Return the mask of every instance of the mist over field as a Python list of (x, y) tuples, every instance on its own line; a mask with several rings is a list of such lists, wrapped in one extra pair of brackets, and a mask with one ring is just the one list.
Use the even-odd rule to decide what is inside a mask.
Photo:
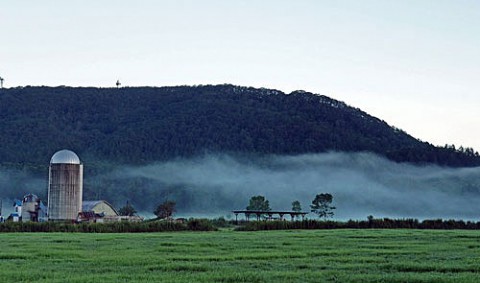
[(0, 198), (4, 200), (3, 209), (8, 211), (13, 209), (13, 203), (11, 203), (15, 198), (20, 199), (26, 194), (33, 193), (46, 198), (48, 183), (48, 167), (46, 167), (45, 177), (44, 178), (36, 176), (28, 171), (20, 170), (8, 169), (0, 168)]
[[(308, 211), (311, 201), (317, 193), (331, 193), (334, 197), (335, 219), (365, 219), (369, 214), (378, 217), (394, 217), (476, 219), (479, 214), (478, 203), (480, 203), (480, 168), (463, 168), (457, 169), (396, 163), (373, 154), (365, 153), (327, 153), (292, 156), (240, 157), (210, 154), (191, 159), (179, 159), (137, 167), (129, 166), (120, 166), (108, 172), (91, 176), (85, 175), (84, 200), (101, 199), (107, 200), (119, 208), (129, 201), (145, 216), (149, 216), (156, 205), (168, 199), (177, 201), (178, 216), (225, 216), (231, 214), (232, 209), (243, 209), (247, 206), (249, 198), (254, 195), (264, 195), (270, 202), (271, 208), (275, 210), (290, 210), (292, 201), (297, 200), (301, 202), (303, 210)], [(5, 199), (21, 198), (24, 193), (34, 192), (46, 199), (47, 178), (33, 178), (25, 171), (3, 170), (0, 174), (0, 196)], [(88, 167), (88, 161), (83, 166)]]
[[(476, 219), (478, 215), (478, 204), (480, 200), (480, 168), (464, 168), (460, 169), (442, 168), (435, 166), (417, 166), (395, 163), (372, 154), (364, 153), (327, 153), (295, 156), (273, 156), (258, 158), (235, 157), (227, 155), (207, 155), (193, 159), (181, 159), (138, 167), (124, 167), (109, 174), (101, 176), (95, 181), (99, 184), (113, 184), (117, 191), (125, 191), (123, 195), (130, 196), (133, 203), (139, 207), (150, 209), (167, 198), (177, 200), (179, 214), (226, 215), (233, 209), (244, 209), (252, 195), (264, 195), (270, 202), (271, 209), (290, 210), (292, 200), (300, 200), (303, 210), (307, 210), (316, 193), (333, 193), (337, 219), (362, 219), (369, 215), (378, 217), (453, 218)], [(120, 188), (122, 183), (133, 183), (128, 190)], [(107, 200), (113, 191), (106, 190), (102, 194)]]

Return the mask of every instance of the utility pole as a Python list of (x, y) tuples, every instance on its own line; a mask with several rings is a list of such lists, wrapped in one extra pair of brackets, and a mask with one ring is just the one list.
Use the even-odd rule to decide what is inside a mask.
[(2, 77), (0, 77), (0, 88), (4, 88), (3, 87), (4, 78)]
[(121, 85), (120, 81), (118, 80), (117, 79), (116, 86), (118, 89)]

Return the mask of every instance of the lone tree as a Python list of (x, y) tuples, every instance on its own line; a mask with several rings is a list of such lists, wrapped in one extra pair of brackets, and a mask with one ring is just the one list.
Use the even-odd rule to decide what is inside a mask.
[[(301, 212), (302, 209), (301, 206), (300, 202), (297, 200), (296, 200), (292, 202), (292, 211), (297, 212)], [(299, 215), (295, 215), (295, 218), (298, 219), (299, 219)]]
[(301, 212), (302, 209), (301, 206), (300, 202), (297, 200), (296, 200), (292, 202), (292, 211), (297, 212)]
[(334, 213), (333, 211), (337, 208), (331, 205), (334, 197), (331, 194), (327, 193), (323, 193), (321, 194), (317, 194), (315, 198), (312, 202), (312, 206), (310, 204), (311, 212), (316, 213), (319, 217), (320, 218), (326, 218), (333, 217)]
[(254, 196), (250, 198), (249, 204), (246, 208), (246, 210), (266, 211), (270, 211), (271, 209), (269, 205), (269, 201), (264, 198), (266, 197), (262, 196), (258, 195), (259, 196)]
[(118, 211), (121, 216), (134, 216), (137, 212), (131, 204), (127, 201), (126, 205), (123, 207), (118, 210), (120, 211)]
[(154, 212), (155, 215), (160, 219), (167, 219), (171, 218), (176, 210), (175, 205), (176, 207), (176, 202), (174, 201), (168, 201), (168, 200), (158, 205)]

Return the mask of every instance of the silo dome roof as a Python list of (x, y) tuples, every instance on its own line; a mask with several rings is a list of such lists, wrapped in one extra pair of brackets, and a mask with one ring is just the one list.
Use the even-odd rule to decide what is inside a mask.
[(79, 157), (72, 151), (64, 149), (57, 152), (53, 155), (51, 159), (50, 164), (81, 164)]

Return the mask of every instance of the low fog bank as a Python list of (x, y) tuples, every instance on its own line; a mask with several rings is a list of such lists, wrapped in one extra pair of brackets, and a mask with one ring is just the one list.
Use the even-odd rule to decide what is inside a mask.
[(167, 199), (177, 200), (179, 215), (228, 215), (232, 209), (243, 209), (247, 206), (249, 198), (254, 195), (264, 195), (270, 202), (271, 209), (282, 210), (290, 210), (292, 201), (299, 200), (304, 211), (308, 211), (312, 200), (317, 193), (331, 193), (334, 197), (334, 204), (337, 208), (335, 215), (335, 219), (363, 219), (370, 215), (377, 217), (393, 217), (477, 219), (480, 211), (478, 204), (480, 200), (480, 168), (468, 168), (456, 169), (433, 166), (416, 166), (408, 164), (399, 164), (368, 153), (328, 153), (322, 154), (291, 156), (274, 156), (258, 158), (239, 158), (227, 155), (207, 155), (199, 158), (178, 160), (153, 164), (141, 167), (124, 167), (109, 174), (97, 177), (95, 182), (102, 191), (96, 191), (96, 195), (111, 199), (117, 205), (128, 198), (135, 205), (151, 212), (155, 205)]
[(15, 199), (22, 199), (25, 194), (32, 193), (38, 195), (41, 199), (46, 199), (48, 182), (47, 177), (44, 178), (36, 176), (24, 170), (19, 170), (0, 168), (0, 198), (2, 206), (2, 210), (1, 212), (3, 216), (7, 216), (14, 211), (13, 203)]
[[(245, 209), (251, 196), (256, 195), (264, 195), (270, 202), (271, 208), (275, 210), (290, 210), (292, 201), (299, 200), (304, 211), (309, 211), (309, 206), (316, 193), (331, 193), (334, 197), (335, 219), (365, 219), (369, 214), (378, 217), (411, 218), (450, 218), (470, 220), (478, 220), (480, 197), (480, 168), (464, 168), (456, 169), (395, 163), (375, 155), (366, 153), (326, 153), (294, 156), (238, 157), (227, 155), (208, 155), (191, 159), (180, 159), (138, 167), (118, 166), (113, 170), (88, 174), (88, 161), (84, 165), (86, 169), (84, 192), (84, 200), (105, 199), (119, 209), (128, 201), (145, 216), (150, 216), (156, 205), (168, 199), (177, 201), (178, 216), (229, 216), (232, 209)], [(4, 170), (0, 169), (0, 198), (7, 199), (21, 198), (25, 193), (35, 193), (45, 200), (47, 189), (47, 178), (33, 177), (24, 171)], [(4, 214), (8, 205), (4, 201)]]
[(0, 197), (3, 201), (3, 208), (13, 210), (13, 199), (21, 199), (25, 194), (32, 193), (36, 194), (41, 197), (46, 197), (48, 178), (48, 172), (45, 173), (45, 177), (36, 176), (25, 170), (21, 170), (9, 169), (0, 168)]

